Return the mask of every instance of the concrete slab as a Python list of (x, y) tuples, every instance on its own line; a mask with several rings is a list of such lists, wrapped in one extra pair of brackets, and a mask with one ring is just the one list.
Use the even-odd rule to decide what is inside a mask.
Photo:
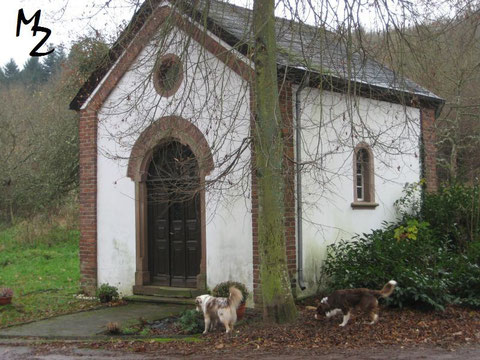
[(60, 316), (49, 319), (39, 321), (0, 330), (0, 338), (23, 337), (54, 338), (82, 338), (95, 337), (102, 334), (106, 329), (107, 322), (118, 322), (122, 327), (131, 326), (138, 323), (140, 318), (150, 321), (157, 320), (180, 313), (191, 306), (172, 304), (153, 304), (131, 303), (127, 305), (95, 310)]
[(190, 288), (182, 288), (172, 287), (156, 286), (145, 285), (141, 286), (133, 286), (133, 293), (136, 295), (152, 296), (170, 298), (179, 298), (194, 299), (195, 297), (206, 293), (206, 290), (202, 290)]

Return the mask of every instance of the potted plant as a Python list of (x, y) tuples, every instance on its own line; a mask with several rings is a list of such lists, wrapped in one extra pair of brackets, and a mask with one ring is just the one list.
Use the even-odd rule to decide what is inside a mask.
[(108, 284), (102, 284), (97, 290), (96, 294), (99, 299), (101, 303), (107, 303), (112, 301), (113, 300), (118, 300), (119, 296), (117, 288)]
[(10, 304), (13, 296), (13, 290), (9, 288), (5, 287), (4, 288), (0, 288), (0, 305), (3, 305)]
[(212, 295), (216, 297), (229, 297), (229, 290), (232, 286), (236, 288), (242, 292), (243, 298), (241, 303), (237, 309), (237, 319), (240, 320), (243, 318), (245, 312), (246, 306), (246, 300), (248, 296), (248, 291), (245, 285), (242, 283), (234, 281), (225, 281), (227, 282), (222, 282), (216, 285), (212, 291)]

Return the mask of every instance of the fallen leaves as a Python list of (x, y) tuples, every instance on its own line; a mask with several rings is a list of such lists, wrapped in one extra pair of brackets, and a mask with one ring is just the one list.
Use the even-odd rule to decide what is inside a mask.
[[(227, 354), (233, 351), (248, 352), (264, 352), (285, 354), (289, 351), (295, 352), (307, 350), (318, 352), (376, 348), (387, 346), (411, 347), (418, 346), (440, 346), (450, 348), (458, 345), (480, 343), (480, 312), (449, 306), (444, 312), (425, 312), (407, 309), (381, 309), (379, 322), (372, 326), (366, 324), (367, 318), (362, 315), (354, 315), (346, 327), (340, 328), (341, 316), (318, 321), (314, 319), (311, 309), (302, 308), (299, 313), (299, 318), (294, 324), (279, 324), (263, 323), (260, 312), (247, 311), (246, 321), (239, 323), (234, 333), (227, 335), (222, 327), (213, 332), (199, 337), (199, 341), (189, 342), (178, 337), (165, 341), (138, 340), (132, 341), (121, 340), (113, 342), (102, 343), (102, 347), (128, 350), (138, 352), (153, 352), (157, 354), (204, 354), (209, 353)], [(174, 326), (169, 331), (176, 331)], [(177, 332), (169, 335), (178, 336)], [(168, 336), (165, 332), (161, 336)]]

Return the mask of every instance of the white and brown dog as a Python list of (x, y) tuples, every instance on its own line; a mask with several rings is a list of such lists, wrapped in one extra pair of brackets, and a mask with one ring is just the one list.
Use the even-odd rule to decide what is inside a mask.
[(393, 292), (398, 282), (391, 280), (380, 290), (372, 290), (364, 288), (353, 289), (337, 290), (328, 296), (323, 298), (320, 304), (317, 308), (316, 319), (320, 319), (323, 313), (328, 318), (341, 313), (343, 314), (343, 321), (340, 326), (344, 326), (349, 322), (352, 308), (358, 308), (370, 315), (371, 319), (370, 324), (375, 324), (378, 320), (378, 298), (382, 297), (385, 298), (389, 297)]
[(225, 325), (226, 333), (228, 333), (232, 331), (237, 318), (236, 310), (240, 304), (243, 298), (241, 291), (234, 287), (229, 288), (229, 298), (219, 297), (214, 297), (210, 295), (201, 295), (196, 297), (196, 310), (204, 314), (205, 329), (203, 333), (206, 334), (209, 330), (213, 330), (216, 326), (218, 321)]

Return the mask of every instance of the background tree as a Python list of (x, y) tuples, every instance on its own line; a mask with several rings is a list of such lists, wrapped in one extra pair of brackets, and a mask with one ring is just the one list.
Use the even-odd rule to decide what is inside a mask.
[(0, 84), (2, 84), (6, 82), (6, 78), (2, 67), (0, 67)]
[[(0, 89), (0, 222), (13, 222), (19, 217), (27, 217), (46, 211), (60, 202), (67, 196), (74, 194), (78, 187), (78, 140), (77, 115), (68, 109), (68, 104), (88, 74), (105, 53), (97, 51), (86, 53), (82, 52), (85, 43), (100, 44), (101, 40), (84, 38), (73, 45), (73, 50), (66, 60), (62, 51), (45, 61), (46, 65), (41, 64), (37, 58), (30, 58), (21, 73), (12, 59), (6, 66), (9, 86)], [(12, 81), (19, 78), (23, 81)], [(64, 68), (59, 67), (63, 62)]]
[(7, 83), (11, 83), (14, 82), (19, 79), (20, 70), (19, 69), (16, 63), (13, 58), (4, 66), (4, 73)]
[(451, 7), (446, 16), (432, 19), (428, 13), (419, 13), (415, 22), (401, 30), (385, 30), (375, 33), (371, 32), (364, 38), (363, 45), (369, 53), (401, 74), (410, 78), (447, 100), (437, 121), (438, 159), (438, 173), (442, 182), (473, 182), (480, 174), (480, 145), (480, 74), (480, 9), (478, 1), (458, 1), (449, 3)]
[(19, 75), (24, 84), (33, 85), (37, 85), (46, 81), (48, 76), (44, 68), (40, 62), (39, 57), (30, 57), (25, 63), (23, 68)]
[[(61, 65), (66, 61), (66, 55), (65, 51), (64, 46), (60, 45), (55, 47), (55, 51), (45, 57), (42, 63), (44, 70), (48, 77), (52, 77), (59, 73), (61, 69)], [(48, 48), (52, 48), (54, 46), (48, 46)]]

